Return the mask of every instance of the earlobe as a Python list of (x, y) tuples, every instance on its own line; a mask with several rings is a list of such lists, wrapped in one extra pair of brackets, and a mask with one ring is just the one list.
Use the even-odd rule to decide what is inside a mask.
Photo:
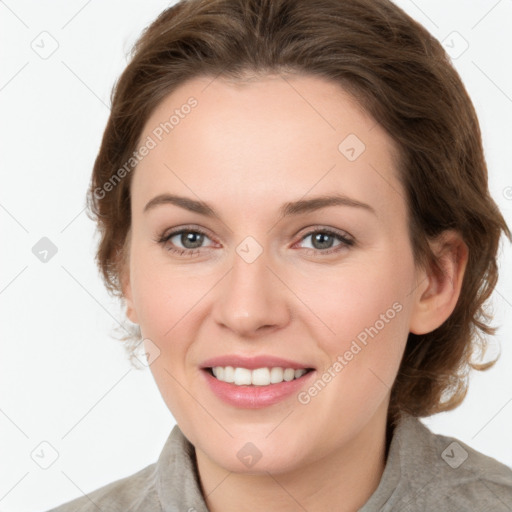
[(138, 320), (133, 303), (130, 286), (128, 286), (126, 290), (126, 293), (124, 293), (124, 297), (126, 305), (126, 315), (130, 320), (133, 323), (138, 324)]
[(133, 297), (131, 285), (130, 268), (130, 251), (132, 231), (130, 227), (126, 236), (122, 250), (118, 254), (119, 281), (124, 301), (126, 305), (126, 315), (131, 322), (137, 324), (139, 324), (133, 301)]
[(460, 294), (468, 257), (468, 249), (459, 233), (452, 231), (444, 231), (435, 241), (430, 244), (439, 266), (418, 273), (419, 284), (415, 292), (415, 298), (410, 323), (410, 332), (417, 334), (425, 334), (434, 330), (444, 323), (454, 310)]
[(125, 269), (120, 277), (123, 296), (126, 306), (126, 315), (132, 323), (138, 324), (138, 319), (134, 308), (132, 292), (130, 279), (129, 272)]

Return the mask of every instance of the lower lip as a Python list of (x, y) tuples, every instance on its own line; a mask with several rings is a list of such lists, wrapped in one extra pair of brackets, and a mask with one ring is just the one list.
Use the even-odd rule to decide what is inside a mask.
[(234, 384), (221, 381), (212, 376), (207, 370), (202, 370), (207, 382), (214, 394), (226, 403), (236, 407), (250, 409), (257, 409), (266, 407), (280, 402), (299, 392), (299, 391), (311, 378), (315, 371), (311, 371), (299, 378), (291, 381), (286, 381), (276, 384), (272, 384), (265, 386), (244, 385), (240, 386)]

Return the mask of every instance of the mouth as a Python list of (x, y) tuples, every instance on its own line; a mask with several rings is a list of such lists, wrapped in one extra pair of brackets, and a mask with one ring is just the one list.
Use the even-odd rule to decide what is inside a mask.
[(309, 385), (316, 374), (316, 369), (300, 362), (267, 355), (262, 355), (251, 357), (236, 355), (226, 355), (204, 361), (200, 368), (205, 378), (205, 383), (211, 392), (219, 399), (230, 406), (241, 409), (259, 409), (279, 404), (294, 397), (304, 388)]
[(302, 368), (296, 369), (287, 367), (264, 367), (253, 369), (243, 367), (223, 366), (216, 366), (204, 368), (206, 372), (219, 381), (237, 386), (268, 386), (280, 384), (284, 382), (290, 382), (301, 378), (308, 373), (314, 370), (313, 368)]

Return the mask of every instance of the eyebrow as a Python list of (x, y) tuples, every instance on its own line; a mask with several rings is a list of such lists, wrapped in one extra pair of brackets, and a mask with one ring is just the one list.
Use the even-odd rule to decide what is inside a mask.
[[(330, 206), (346, 206), (360, 208), (368, 211), (376, 215), (376, 211), (368, 204), (341, 194), (325, 195), (315, 197), (308, 199), (302, 199), (297, 201), (284, 203), (279, 210), (280, 217), (284, 217), (293, 216), (315, 211)], [(170, 204), (176, 205), (189, 211), (209, 217), (220, 219), (219, 214), (209, 204), (202, 201), (198, 201), (187, 197), (170, 194), (160, 194), (149, 201), (144, 208), (143, 212), (145, 213), (159, 205)]]

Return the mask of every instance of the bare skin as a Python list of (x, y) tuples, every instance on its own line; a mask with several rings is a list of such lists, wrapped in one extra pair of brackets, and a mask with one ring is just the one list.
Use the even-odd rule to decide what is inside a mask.
[[(212, 512), (251, 511), (355, 511), (367, 501), (379, 484), (385, 465), (385, 429), (390, 390), (396, 376), (409, 332), (428, 333), (443, 323), (455, 308), (467, 259), (467, 248), (456, 233), (446, 232), (444, 239), (432, 244), (444, 266), (441, 277), (415, 264), (409, 239), (405, 193), (397, 175), (394, 140), (341, 88), (320, 78), (303, 76), (269, 76), (241, 84), (203, 77), (184, 83), (158, 106), (149, 119), (140, 140), (145, 140), (193, 95), (198, 104), (140, 161), (133, 177), (130, 251), (123, 284), (129, 319), (140, 325), (142, 334), (160, 353), (150, 367), (163, 398), (181, 429), (195, 447), (198, 470), (207, 505)], [(209, 358), (230, 354), (252, 356), (264, 354), (294, 360), (314, 368), (301, 391), (304, 401), (295, 394), (272, 405), (256, 409), (237, 407), (220, 399), (207, 384), (201, 364)], [(284, 203), (337, 193), (353, 201), (282, 218), (278, 210)], [(208, 203), (220, 217), (209, 217), (168, 202), (144, 210), (149, 201), (161, 194), (173, 194)], [(205, 231), (202, 246), (178, 234), (163, 242), (158, 240), (177, 228)], [(250, 442), (262, 457), (250, 467), (236, 455)], [(371, 326), (373, 335), (350, 360), (345, 355)], [(307, 390), (327, 372), (332, 378), (317, 394)], [(237, 249), (262, 253), (249, 263)], [(317, 233), (326, 229), (336, 232), (322, 240)], [(341, 370), (332, 368), (340, 356), (345, 362)]]

